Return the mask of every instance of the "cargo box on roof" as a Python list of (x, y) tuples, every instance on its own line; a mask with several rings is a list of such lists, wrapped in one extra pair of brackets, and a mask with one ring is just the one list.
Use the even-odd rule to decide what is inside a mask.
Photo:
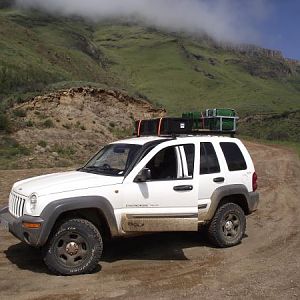
[(164, 135), (183, 134), (187, 134), (191, 132), (193, 128), (193, 120), (185, 118), (158, 118), (160, 119), (142, 120), (136, 122), (136, 136), (147, 135)]

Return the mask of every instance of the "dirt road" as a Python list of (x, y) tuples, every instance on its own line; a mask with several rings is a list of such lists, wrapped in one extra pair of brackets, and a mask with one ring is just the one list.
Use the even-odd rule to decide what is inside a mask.
[[(98, 299), (102, 298), (143, 299), (188, 298), (225, 299), (229, 298), (244, 299), (300, 299), (300, 163), (296, 154), (284, 148), (247, 143), (255, 162), (259, 177), (261, 200), (259, 210), (248, 218), (247, 235), (239, 246), (227, 249), (216, 249), (210, 246), (203, 237), (196, 233), (180, 234), (176, 233), (158, 234), (113, 242), (106, 246), (104, 256), (98, 271), (90, 275), (70, 277), (61, 277), (50, 275), (42, 262), (39, 251), (22, 244), (1, 228), (0, 233), (0, 299)], [(50, 170), (26, 170), (24, 171), (0, 171), (0, 207), (6, 203), (6, 196), (13, 182), (17, 179), (42, 173)]]

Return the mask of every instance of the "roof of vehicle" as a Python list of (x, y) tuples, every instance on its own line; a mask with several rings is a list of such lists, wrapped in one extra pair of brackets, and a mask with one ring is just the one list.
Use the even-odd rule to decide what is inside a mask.
[[(144, 136), (142, 137), (137, 137), (121, 140), (114, 142), (114, 144), (118, 143), (118, 144), (122, 143), (123, 144), (132, 144), (143, 145), (149, 142), (170, 139), (170, 140), (174, 140), (174, 138), (172, 137), (168, 137), (164, 136), (160, 137), (156, 136)], [(195, 140), (207, 140), (209, 137), (209, 140), (224, 140), (228, 141), (237, 139), (226, 136), (218, 136), (212, 135), (214, 136), (208, 135), (182, 135), (180, 136), (176, 136), (176, 140), (190, 140), (191, 142)]]

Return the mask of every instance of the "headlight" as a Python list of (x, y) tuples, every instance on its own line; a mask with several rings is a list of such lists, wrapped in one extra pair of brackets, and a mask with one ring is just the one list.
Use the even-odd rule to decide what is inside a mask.
[(36, 194), (31, 194), (29, 198), (30, 202), (30, 209), (32, 213), (35, 211), (37, 203), (38, 198)]

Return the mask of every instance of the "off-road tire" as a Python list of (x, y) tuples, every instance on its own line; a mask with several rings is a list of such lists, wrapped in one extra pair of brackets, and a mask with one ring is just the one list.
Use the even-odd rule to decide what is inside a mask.
[(98, 229), (90, 222), (84, 219), (68, 219), (61, 223), (61, 225), (55, 230), (44, 247), (43, 252), (44, 261), (51, 272), (60, 275), (74, 275), (85, 274), (93, 272), (97, 266), (102, 254), (103, 248), (103, 243), (101, 235)]
[(241, 207), (236, 204), (232, 203), (226, 203), (218, 208), (212, 220), (209, 225), (208, 230), (208, 236), (211, 242), (216, 246), (222, 248), (234, 246), (240, 243), (244, 235), (246, 228), (246, 220), (244, 212)]

